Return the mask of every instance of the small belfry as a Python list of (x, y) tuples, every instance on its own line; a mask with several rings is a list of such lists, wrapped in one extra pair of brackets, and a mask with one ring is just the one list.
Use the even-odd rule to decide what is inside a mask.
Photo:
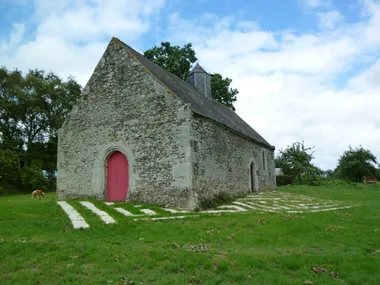
[(211, 89), (211, 76), (197, 63), (193, 69), (191, 71), (187, 79), (189, 83), (190, 83), (202, 94), (207, 98), (211, 99), (212, 98)]

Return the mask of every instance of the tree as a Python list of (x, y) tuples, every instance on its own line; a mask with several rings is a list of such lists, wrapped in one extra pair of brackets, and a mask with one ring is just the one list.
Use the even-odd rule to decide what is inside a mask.
[(296, 142), (289, 146), (284, 150), (280, 149), (279, 154), (276, 159), (276, 167), (281, 167), (285, 175), (291, 175), (297, 178), (300, 184), (302, 184), (302, 177), (306, 175), (316, 176), (321, 175), (321, 170), (317, 167), (312, 164), (311, 161), (314, 157), (313, 156), (313, 151), (312, 151), (314, 147), (306, 148), (303, 141), (301, 142)]
[(1, 149), (0, 154), (0, 179), (6, 181), (6, 182), (15, 180), (19, 177), (20, 173), (20, 164), (19, 153), (11, 149)]
[(380, 168), (378, 168), (377, 167), (375, 176), (378, 181), (380, 181)]
[(9, 148), (16, 145), (21, 135), (21, 133), (18, 124), (19, 119), (21, 114), (20, 113), (18, 105), (18, 97), (21, 92), (21, 85), (22, 77), (21, 73), (17, 70), (10, 72), (4, 68), (0, 68), (0, 143), (7, 143)]
[[(155, 63), (184, 80), (187, 80), (192, 63), (196, 62), (197, 58), (191, 43), (185, 44), (182, 48), (179, 46), (173, 46), (168, 42), (162, 42), (160, 47), (154, 47), (145, 51), (144, 56)], [(239, 93), (238, 90), (230, 87), (232, 80), (229, 78), (223, 78), (221, 74), (217, 73), (211, 75), (211, 84), (212, 98), (235, 111), (233, 104), (236, 100), (236, 95)]]
[(168, 42), (162, 42), (160, 47), (154, 47), (145, 51), (144, 54), (145, 57), (154, 62), (168, 71), (176, 75), (186, 81), (189, 74), (190, 68), (192, 63), (196, 62), (197, 59), (191, 43), (185, 44), (182, 48), (179, 46), (173, 46)]
[(41, 186), (46, 185), (44, 176), (53, 177), (56, 169), (57, 131), (61, 126), (66, 116), (79, 97), (81, 87), (72, 77), (64, 81), (53, 73), (46, 73), (41, 70), (31, 70), (25, 75), (18, 70), (10, 71), (4, 67), (0, 67), (0, 154), (0, 182), (25, 187)]
[(340, 156), (336, 170), (338, 177), (356, 182), (362, 182), (364, 176), (376, 176), (376, 167), (378, 164), (377, 159), (370, 150), (365, 149), (361, 146), (357, 147), (354, 149), (349, 145), (349, 149)]
[(235, 111), (233, 104), (236, 100), (236, 95), (240, 92), (236, 89), (230, 88), (230, 83), (231, 85), (232, 80), (228, 78), (223, 78), (221, 74), (216, 73), (211, 75), (211, 90), (213, 99), (214, 99), (229, 107), (233, 110)]
[(333, 180), (335, 179), (336, 175), (336, 171), (331, 169), (327, 169), (329, 170), (324, 171), (323, 175), (326, 179)]

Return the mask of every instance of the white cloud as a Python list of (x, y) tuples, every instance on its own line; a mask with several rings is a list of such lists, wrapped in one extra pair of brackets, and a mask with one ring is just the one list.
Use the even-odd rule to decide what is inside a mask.
[(328, 7), (330, 5), (330, 1), (326, 0), (299, 0), (299, 4), (300, 3), (302, 7), (312, 9), (320, 7)]
[(15, 24), (10, 39), (0, 45), (0, 62), (10, 68), (17, 68), (24, 70), (31, 68), (39, 68), (55, 72), (63, 76), (73, 75), (82, 85), (86, 83), (111, 37), (115, 36), (127, 41), (131, 44), (151, 27), (151, 19), (164, 4), (164, 0), (133, 0), (125, 1), (121, 0), (113, 1), (99, 0), (95, 1), (77, 0), (66, 0), (56, 1), (34, 0), (33, 23), (38, 23), (33, 36), (30, 40), (22, 41), (25, 29), (25, 24)]
[[(70, 2), (70, 9), (65, 5), (56, 7), (52, 6), (46, 17), (39, 26), (36, 33), (40, 34), (54, 36), (58, 35), (65, 40), (72, 40), (81, 42), (88, 41), (104, 36), (110, 37), (115, 34), (121, 35), (128, 40), (133, 40), (135, 36), (139, 35), (147, 31), (149, 27), (149, 22), (144, 19), (145, 15), (151, 15), (154, 11), (162, 6), (163, 1), (103, 1), (89, 3), (84, 1), (74, 1)], [(42, 11), (37, 11), (38, 14), (44, 15), (46, 7), (42, 7)]]
[(326, 12), (322, 13), (318, 13), (318, 15), (319, 23), (322, 28), (333, 29), (340, 23), (342, 22), (344, 18), (339, 11), (335, 10), (333, 10)]
[[(377, 34), (380, 29), (380, 4), (371, 1), (363, 6), (366, 16), (361, 22), (337, 26), (342, 19), (337, 16), (323, 19), (326, 29), (317, 32), (298, 35), (290, 32), (262, 31), (254, 22), (250, 27), (231, 24), (239, 21), (235, 18), (215, 18), (202, 26), (198, 20), (184, 20), (178, 14), (171, 18), (169, 32), (171, 40), (177, 43), (193, 42), (200, 64), (209, 72), (218, 72), (233, 79), (233, 87), (238, 88), (240, 92), (236, 103), (237, 113), (277, 148), (283, 148), (295, 141), (305, 141), (306, 146), (315, 146), (315, 163), (324, 169), (334, 168), (340, 155), (351, 145), (356, 146), (360, 144), (370, 149), (380, 158), (380, 121), (377, 110), (380, 105), (379, 89), (380, 61), (380, 45)], [(355, 72), (354, 66), (365, 64), (370, 66), (350, 79), (346, 84), (343, 78)], [(223, 27), (217, 26), (219, 22), (227, 23)], [(309, 5), (316, 7), (316, 2)]]
[(23, 70), (26, 70), (30, 68), (40, 68), (49, 71), (53, 71), (64, 77), (71, 75), (73, 76), (83, 85), (85, 84), (105, 49), (106, 43), (100, 41), (98, 42), (93, 42), (80, 46), (66, 42), (62, 39), (57, 37), (41, 35), (36, 38), (35, 40), (22, 45), (15, 51), (10, 59), (10, 63), (7, 64), (8, 67), (17, 67)]
[(355, 90), (358, 92), (363, 91), (380, 91), (380, 57), (371, 67), (366, 70), (350, 80), (349, 85), (350, 89)]
[(19, 23), (15, 23), (14, 25), (13, 23), (13, 29), (10, 36), (9, 40), (7, 42), (3, 42), (0, 46), (0, 50), (3, 54), (17, 47), (20, 43), (21, 42), (24, 35), (25, 30), (25, 26), (23, 24)]

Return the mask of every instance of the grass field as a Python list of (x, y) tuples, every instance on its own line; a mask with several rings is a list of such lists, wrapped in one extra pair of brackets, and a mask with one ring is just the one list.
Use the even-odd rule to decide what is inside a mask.
[[(360, 185), (356, 187), (308, 187), (304, 186), (280, 187), (278, 191), (305, 195), (311, 197), (332, 200), (356, 206), (348, 209), (311, 213), (261, 213), (256, 211), (218, 215), (208, 215), (180, 220), (150, 221), (134, 221), (113, 210), (112, 214), (117, 223), (107, 225), (87, 209), (80, 206), (79, 201), (70, 201), (71, 205), (84, 217), (91, 227), (84, 230), (74, 230), (70, 221), (56, 202), (54, 194), (49, 194), (44, 199), (31, 199), (29, 195), (8, 196), (0, 197), (0, 284), (193, 284), (334, 284), (373, 285), (380, 284), (380, 187), (375, 185)], [(91, 201), (99, 208), (109, 213), (112, 209), (98, 201)]]

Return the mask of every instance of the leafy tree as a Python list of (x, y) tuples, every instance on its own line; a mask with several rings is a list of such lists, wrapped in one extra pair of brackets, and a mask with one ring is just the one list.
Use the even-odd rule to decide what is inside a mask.
[(333, 180), (334, 180), (336, 176), (336, 172), (333, 170), (329, 169), (325, 171), (324, 171), (323, 175), (326, 179)]
[(10, 149), (4, 148), (0, 150), (0, 179), (1, 179), (8, 182), (9, 181), (14, 181), (19, 177), (20, 171), (20, 161), (19, 154), (17, 151)]
[(185, 44), (182, 48), (179, 46), (173, 46), (168, 42), (162, 42), (160, 47), (154, 47), (145, 51), (144, 56), (170, 72), (185, 80), (186, 80), (190, 70), (191, 64), (195, 62), (197, 59), (191, 43)]
[(307, 182), (308, 185), (317, 186), (321, 185), (321, 181), (324, 174), (324, 171), (322, 170), (318, 167), (312, 164), (311, 164), (308, 170), (304, 173), (303, 177), (303, 182)]
[[(182, 47), (178, 46), (173, 46), (168, 42), (162, 42), (160, 47), (154, 47), (145, 51), (144, 56), (155, 63), (184, 80), (186, 80), (190, 72), (191, 64), (197, 61), (197, 57), (191, 43), (186, 44)], [(233, 103), (237, 100), (235, 96), (239, 93), (238, 90), (230, 87), (232, 80), (228, 78), (223, 78), (221, 74), (217, 73), (211, 75), (211, 90), (213, 99), (227, 106), (233, 110), (235, 110)]]
[(216, 73), (211, 75), (211, 90), (213, 99), (214, 99), (229, 107), (233, 110), (235, 111), (233, 104), (236, 100), (236, 96), (239, 92), (238, 90), (230, 87), (232, 80), (228, 78), (223, 78), (221, 74)]
[(338, 165), (336, 171), (339, 178), (346, 179), (356, 182), (362, 182), (364, 176), (376, 176), (377, 168), (376, 170), (376, 165), (378, 165), (377, 159), (370, 150), (365, 149), (361, 146), (357, 147), (354, 149), (349, 145), (349, 150), (345, 151), (338, 161)]
[(276, 158), (276, 167), (281, 167), (285, 175), (291, 175), (297, 178), (299, 183), (302, 184), (302, 177), (307, 175), (315, 177), (315, 176), (319, 176), (323, 173), (318, 167), (314, 166), (311, 162), (313, 158), (313, 151), (312, 151), (314, 147), (306, 148), (303, 141), (301, 142), (296, 142), (289, 146), (284, 150), (280, 149), (279, 154)]
[(21, 72), (17, 70), (10, 72), (4, 68), (0, 68), (0, 142), (4, 144), (6, 142), (10, 147), (18, 143), (16, 143), (20, 138), (21, 133), (18, 125), (19, 119), (21, 115), (18, 105), (18, 97), (22, 90), (21, 84), (22, 78)]
[(375, 176), (378, 181), (380, 181), (380, 168), (378, 168), (377, 167)]
[(46, 189), (46, 188), (48, 184), (48, 180), (44, 175), (43, 171), (41, 170), (42, 168), (42, 164), (38, 162), (37, 163), (33, 163), (33, 165), (29, 166), (23, 168), (21, 175), (22, 182), (24, 187), (30, 189)]
[(31, 187), (35, 185), (46, 185), (44, 176), (52, 177), (56, 170), (57, 131), (80, 94), (80, 86), (72, 77), (64, 81), (53, 73), (46, 73), (41, 70), (31, 70), (24, 75), (19, 70), (9, 71), (4, 67), (0, 67), (0, 154), (0, 183), (17, 184), (22, 187)]

